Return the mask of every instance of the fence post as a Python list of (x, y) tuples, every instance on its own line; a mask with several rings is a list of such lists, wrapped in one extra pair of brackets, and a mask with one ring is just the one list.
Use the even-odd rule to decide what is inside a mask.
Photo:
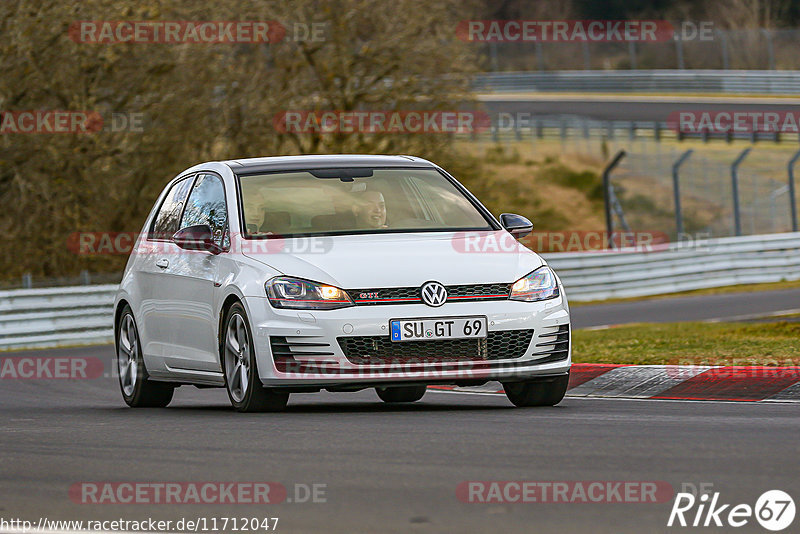
[(768, 29), (762, 28), (761, 31), (764, 36), (766, 40), (768, 55), (768, 66), (769, 70), (775, 70), (775, 64), (773, 43), (772, 34)]
[(675, 211), (677, 239), (680, 239), (680, 237), (683, 233), (683, 227), (679, 180), (679, 167), (689, 158), (693, 152), (693, 150), (689, 149), (673, 164), (672, 169), (673, 187)]
[(727, 41), (727, 35), (725, 31), (721, 30), (716, 30), (716, 34), (720, 37), (720, 43), (722, 55), (723, 67), (724, 71), (729, 69), (729, 61)]
[(680, 70), (685, 70), (685, 65), (684, 61), (682, 41), (680, 38), (676, 38), (675, 41), (676, 48), (677, 64), (677, 68)]
[(800, 150), (793, 155), (793, 156), (789, 162), (788, 167), (788, 192), (792, 225), (792, 232), (798, 232), (798, 219), (796, 201), (794, 173), (794, 168), (795, 164), (800, 157)]
[(619, 163), (626, 153), (625, 150), (620, 150), (609, 163), (605, 167), (602, 174), (604, 195), (604, 204), (606, 224), (610, 248), (614, 248), (613, 241), (613, 221), (611, 209), (611, 194), (610, 173)]
[(738, 168), (742, 161), (744, 160), (751, 150), (751, 148), (745, 148), (731, 165), (732, 192), (733, 198), (734, 220), (735, 236), (742, 236), (738, 183)]
[(591, 55), (588, 42), (583, 40), (582, 44), (584, 64), (584, 70), (591, 70)]
[(538, 70), (543, 72), (545, 69), (545, 64), (543, 51), (542, 44), (539, 40), (535, 44), (535, 49), (537, 58)]

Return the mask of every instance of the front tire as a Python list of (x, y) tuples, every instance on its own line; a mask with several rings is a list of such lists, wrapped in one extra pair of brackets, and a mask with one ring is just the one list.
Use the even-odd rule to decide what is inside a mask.
[(559, 403), (564, 397), (568, 388), (569, 378), (569, 374), (557, 377), (551, 381), (534, 381), (507, 383), (503, 384), (506, 395), (513, 404), (518, 407), (553, 406)]
[(380, 399), (387, 403), (410, 403), (420, 400), (424, 395), (426, 391), (426, 386), (421, 386), (386, 387), (376, 387), (376, 393)]
[(226, 388), (230, 400), (235, 409), (240, 412), (282, 411), (288, 403), (289, 393), (263, 387), (260, 381), (255, 355), (251, 340), (253, 339), (248, 319), (243, 306), (237, 302), (228, 309), (224, 318), (220, 352), (222, 359)]
[(126, 305), (122, 312), (117, 327), (116, 347), (119, 382), (122, 395), (127, 405), (131, 407), (166, 407), (170, 402), (174, 393), (174, 385), (150, 381), (143, 359), (143, 355), (137, 327), (130, 306)]

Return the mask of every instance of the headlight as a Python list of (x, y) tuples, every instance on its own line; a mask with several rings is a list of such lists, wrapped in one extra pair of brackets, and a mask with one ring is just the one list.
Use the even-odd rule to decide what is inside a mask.
[(559, 296), (559, 291), (555, 276), (552, 270), (547, 266), (543, 266), (515, 282), (511, 289), (510, 300), (516, 300), (530, 302), (551, 299)]
[(265, 287), (268, 298), (273, 307), (287, 309), (322, 310), (327, 310), (352, 306), (353, 302), (345, 291), (336, 287), (296, 278), (286, 277), (277, 277), (266, 282)]

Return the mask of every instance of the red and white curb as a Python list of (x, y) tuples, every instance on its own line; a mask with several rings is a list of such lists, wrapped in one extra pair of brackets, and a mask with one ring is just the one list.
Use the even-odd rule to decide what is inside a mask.
[[(736, 366), (627, 365), (612, 364), (572, 364), (567, 397), (588, 397), (611, 398), (689, 400), (800, 402), (800, 367)], [(435, 387), (459, 392), (500, 394), (504, 393), (502, 385), (498, 382), (491, 382), (479, 387)]]

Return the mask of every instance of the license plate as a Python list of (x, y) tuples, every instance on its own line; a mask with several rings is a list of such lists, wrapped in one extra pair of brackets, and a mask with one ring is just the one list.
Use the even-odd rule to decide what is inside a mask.
[(472, 317), (457, 317), (426, 319), (412, 319), (390, 320), (391, 341), (409, 341), (455, 339), (483, 338), (487, 337), (487, 318), (482, 316), (474, 316)]

